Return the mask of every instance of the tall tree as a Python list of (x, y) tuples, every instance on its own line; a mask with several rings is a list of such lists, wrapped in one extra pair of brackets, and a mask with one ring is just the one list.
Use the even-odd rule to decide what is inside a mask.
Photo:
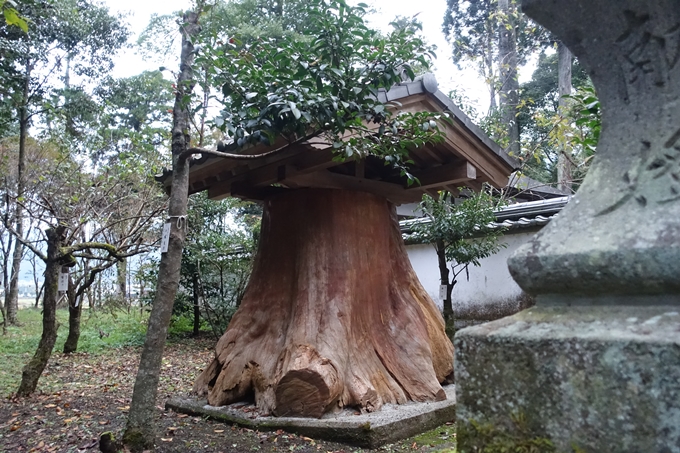
[[(568, 191), (575, 189), (587, 166), (585, 161), (592, 153), (592, 149), (588, 147), (592, 140), (591, 128), (585, 124), (589, 121), (582, 113), (592, 108), (588, 106), (595, 98), (587, 75), (577, 61), (572, 61), (570, 68), (566, 68), (566, 60), (564, 52), (550, 53), (543, 52), (539, 56), (536, 67), (531, 80), (522, 84), (520, 113), (518, 117), (521, 134), (525, 150), (520, 158), (524, 160), (523, 171), (531, 177), (547, 183), (559, 185), (560, 181), (570, 180), (575, 184), (572, 188), (562, 187)], [(576, 91), (573, 95), (567, 93), (572, 84)], [(570, 171), (565, 174), (559, 167), (564, 165)]]
[(507, 128), (507, 144), (506, 149), (512, 156), (519, 156), (520, 150), (519, 126), (517, 121), (519, 98), (518, 66), (519, 60), (517, 46), (517, 27), (519, 12), (515, 0), (498, 0), (498, 29), (499, 43), (498, 47), (499, 81), (499, 86), (501, 117)]
[[(17, 241), (6, 225), (16, 225), (17, 208), (22, 214), (24, 210), (24, 203), (17, 203), (15, 190), (17, 185), (18, 171), (18, 137), (11, 136), (0, 140), (0, 172), (2, 176), (0, 180), (0, 195), (2, 199), (0, 210), (3, 226), (0, 230), (2, 236), (2, 245), (3, 287), (5, 291), (5, 302), (8, 302), (7, 298), (10, 287), (12, 264)], [(41, 178), (41, 172), (52, 165), (52, 159), (57, 157), (54, 146), (43, 146), (36, 140), (32, 138), (27, 138), (24, 144), (24, 158), (23, 175), (26, 182), (24, 186), (24, 200), (34, 196), (36, 187)], [(28, 236), (33, 226), (30, 222), (26, 222), (28, 229), (22, 231), (22, 236)], [(3, 314), (7, 312), (8, 306), (4, 303), (2, 307)], [(22, 259), (27, 254), (22, 253)]]
[[(91, 131), (93, 136), (87, 142), (86, 152), (94, 162), (112, 168), (116, 168), (127, 175), (139, 174), (146, 177), (159, 173), (169, 160), (165, 151), (168, 143), (171, 117), (172, 85), (170, 81), (164, 79), (160, 71), (147, 71), (138, 75), (121, 79), (106, 78), (95, 92), (95, 97), (103, 107)], [(122, 302), (127, 301), (128, 260), (123, 259), (116, 262), (116, 287), (118, 296)], [(149, 183), (144, 179), (135, 182), (141, 186)]]
[(155, 294), (146, 337), (134, 386), (130, 411), (123, 439), (124, 443), (134, 451), (141, 451), (153, 447), (155, 438), (153, 418), (159, 378), (159, 372), (173, 306), (179, 282), (182, 252), (186, 235), (186, 222), (189, 181), (189, 156), (186, 152), (190, 145), (190, 119), (189, 102), (195, 82), (193, 72), (195, 53), (194, 41), (200, 31), (199, 18), (204, 5), (199, 1), (195, 11), (184, 12), (179, 25), (182, 36), (180, 66), (176, 84), (176, 94), (173, 112), (172, 142), (172, 186), (169, 204), (168, 220), (170, 224), (170, 232), (167, 250), (161, 257)]
[(77, 346), (81, 305), (74, 304), (93, 281), (98, 273), (114, 265), (116, 261), (142, 252), (145, 248), (145, 233), (153, 224), (154, 218), (164, 204), (157, 202), (155, 207), (150, 207), (145, 192), (158, 201), (163, 201), (157, 189), (151, 185), (146, 188), (133, 184), (133, 179), (119, 172), (113, 175), (104, 171), (93, 174), (75, 160), (69, 150), (61, 149), (48, 142), (38, 144), (51, 150), (49, 164), (42, 163), (42, 170), (32, 186), (28, 186), (23, 200), (12, 200), (22, 206), (31, 224), (46, 228), (44, 232), (36, 227), (36, 234), (28, 241), (17, 233), (9, 222), (3, 225), (14, 237), (14, 241), (20, 241), (45, 263), (45, 286), (43, 302), (43, 330), (42, 339), (34, 356), (24, 368), (18, 394), (23, 397), (33, 392), (52, 352), (57, 333), (54, 316), (57, 297), (57, 289), (55, 277), (64, 267), (74, 267), (78, 261), (89, 261), (85, 272), (80, 272), (75, 285), (71, 285), (69, 297), (69, 335), (67, 339), (66, 352), (73, 352)]
[(166, 141), (168, 133), (163, 127), (170, 117), (168, 103), (171, 96), (170, 82), (164, 80), (158, 71), (146, 72), (134, 77), (116, 80), (106, 77), (92, 95), (82, 88), (69, 84), (69, 65), (67, 63), (64, 88), (53, 90), (50, 102), (60, 107), (47, 111), (44, 117), (47, 124), (42, 134), (74, 156), (86, 162), (92, 167), (88, 174), (73, 172), (74, 178), (65, 180), (63, 192), (72, 192), (70, 200), (72, 216), (92, 225), (95, 236), (89, 237), (81, 225), (77, 228), (70, 222), (69, 227), (83, 236), (76, 238), (82, 241), (98, 240), (124, 249), (136, 242), (135, 253), (129, 253), (114, 260), (97, 263), (82, 260), (72, 273), (72, 282), (67, 293), (69, 305), (69, 334), (64, 346), (64, 353), (75, 352), (78, 344), (84, 295), (102, 272), (115, 267), (121, 302), (127, 302), (127, 256), (142, 252), (154, 217), (164, 204), (158, 188), (152, 182), (153, 175), (157, 174), (164, 159), (162, 148)]
[(146, 174), (157, 172), (170, 163), (166, 149), (169, 145), (172, 114), (173, 88), (172, 83), (163, 78), (161, 71), (147, 71), (128, 78), (114, 79), (107, 76), (94, 91), (93, 97), (98, 107), (99, 115), (90, 127), (94, 136), (86, 142), (85, 151), (94, 162), (105, 164), (116, 162), (119, 157), (126, 158), (134, 157), (145, 168), (142, 172)]
[(444, 32), (452, 46), (454, 63), (459, 64), (466, 61), (475, 63), (486, 82), (490, 93), (490, 115), (494, 113), (498, 104), (502, 121), (505, 127), (502, 136), (493, 137), (518, 157), (520, 148), (517, 116), (519, 101), (519, 85), (517, 77), (518, 66), (533, 52), (539, 47), (548, 44), (547, 32), (522, 14), (517, 0), (447, 0), (447, 10), (443, 25)]
[(122, 263), (127, 263), (130, 258), (149, 251), (152, 244), (156, 242), (157, 232), (154, 227), (161, 213), (165, 208), (164, 197), (149, 175), (145, 177), (137, 166), (128, 164), (128, 159), (121, 158), (118, 162), (98, 169), (96, 173), (83, 175), (77, 180), (63, 184), (62, 193), (66, 191), (71, 192), (69, 213), (70, 219), (69, 223), (62, 220), (75, 233), (66, 237), (66, 245), (79, 242), (98, 242), (112, 245), (118, 252), (114, 259), (91, 259), (85, 255), (80, 255), (82, 265), (73, 273), (67, 299), (69, 304), (69, 329), (63, 352), (71, 353), (77, 350), (80, 333), (80, 324), (84, 295), (95, 282), (99, 274)]
[[(189, 231), (183, 256), (179, 295), (175, 304), (175, 312), (186, 314), (191, 311), (194, 319), (194, 334), (197, 336), (202, 320), (206, 322), (217, 337), (221, 336), (240, 302), (250, 275), (261, 211), (261, 207), (252, 202), (245, 202), (230, 198), (223, 200), (211, 200), (203, 193), (191, 197), (189, 201), (188, 218)], [(254, 210), (259, 211), (259, 215), (247, 215)]]
[[(22, 3), (20, 13), (26, 18), (28, 26), (26, 31), (0, 23), (0, 35), (4, 40), (4, 57), (13, 63), (0, 65), (0, 80), (4, 80), (7, 96), (2, 101), (10, 105), (6, 112), (14, 111), (15, 115), (4, 120), (14, 124), (19, 136), (16, 199), (22, 199), (24, 195), (25, 179), (25, 150), (29, 127), (33, 118), (51, 107), (44, 105), (55, 82), (54, 76), (58, 69), (68, 61), (73, 72), (80, 76), (92, 77), (110, 69), (112, 54), (127, 40), (127, 31), (118, 17), (111, 16), (106, 8), (83, 0), (66, 0), (58, 2), (33, 0)], [(6, 296), (7, 322), (15, 323), (18, 304), (18, 281), (23, 247), (20, 241), (15, 243), (10, 284)], [(24, 236), (24, 219), (22, 206), (16, 205), (14, 230), (20, 239)]]
[(446, 13), (443, 25), (444, 32), (452, 46), (453, 62), (459, 65), (467, 60), (475, 63), (489, 89), (489, 99), (490, 111), (496, 110), (497, 102), (497, 75), (496, 63), (498, 51), (498, 42), (496, 38), (497, 28), (493, 14), (496, 0), (475, 0), (471, 1), (457, 0), (448, 0)]

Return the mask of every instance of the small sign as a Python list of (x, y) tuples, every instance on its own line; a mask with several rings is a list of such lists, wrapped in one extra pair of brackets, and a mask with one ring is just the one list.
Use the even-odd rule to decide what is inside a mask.
[(58, 291), (66, 292), (68, 290), (69, 274), (69, 268), (66, 266), (62, 266), (60, 270), (58, 281)]
[(169, 241), (171, 228), (171, 224), (172, 223), (168, 222), (164, 224), (162, 234), (160, 248), (160, 252), (165, 254), (168, 250)]
[(447, 293), (447, 285), (440, 285), (439, 292), (439, 299), (443, 301), (446, 299)]

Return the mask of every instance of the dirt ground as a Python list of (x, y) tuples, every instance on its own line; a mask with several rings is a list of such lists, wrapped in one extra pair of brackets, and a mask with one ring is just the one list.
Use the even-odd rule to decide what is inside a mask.
[[(100, 355), (78, 353), (67, 356), (55, 352), (41, 379), (38, 392), (29, 398), (3, 398), (0, 402), (0, 452), (98, 452), (97, 440), (102, 432), (111, 431), (119, 435), (124, 427), (140, 352), (140, 348), (122, 348)], [(283, 432), (259, 432), (163, 410), (164, 401), (169, 397), (189, 393), (196, 375), (208, 362), (214, 341), (206, 339), (187, 339), (167, 345), (157, 404), (156, 426), (158, 434), (156, 451), (163, 452), (298, 452), (349, 453), (370, 451), (335, 443), (316, 440)], [(454, 452), (455, 437), (453, 424), (448, 424), (426, 434), (381, 448), (375, 451), (405, 452), (424, 451)], [(0, 389), (6, 396), (11, 389)]]

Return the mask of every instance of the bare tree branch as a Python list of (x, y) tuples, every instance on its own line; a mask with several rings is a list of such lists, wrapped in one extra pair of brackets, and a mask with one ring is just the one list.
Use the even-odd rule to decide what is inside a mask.
[(253, 160), (269, 156), (281, 152), (290, 147), (304, 142), (318, 136), (323, 133), (323, 130), (317, 130), (317, 131), (302, 137), (274, 150), (258, 154), (249, 155), (247, 154), (236, 154), (223, 152), (215, 150), (211, 150), (200, 148), (189, 148), (178, 157), (181, 159), (185, 159), (195, 154), (199, 154), (225, 158), (239, 160)]

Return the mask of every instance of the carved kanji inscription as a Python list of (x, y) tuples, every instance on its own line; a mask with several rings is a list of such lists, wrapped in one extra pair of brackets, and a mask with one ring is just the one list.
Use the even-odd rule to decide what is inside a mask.
[(680, 128), (673, 134), (660, 146), (653, 149), (649, 141), (642, 141), (642, 157), (637, 165), (625, 172), (622, 178), (627, 187), (626, 193), (615, 203), (598, 213), (599, 216), (612, 212), (633, 198), (642, 208), (650, 203), (663, 204), (680, 200)]
[(623, 65), (627, 75), (627, 83), (631, 85), (639, 82), (646, 78), (655, 85), (662, 86), (669, 82), (670, 72), (680, 62), (680, 23), (665, 29), (659, 28), (658, 21), (651, 21), (649, 14), (639, 14), (633, 11), (624, 11), (625, 18), (627, 23), (627, 29), (616, 41), (623, 54)]

